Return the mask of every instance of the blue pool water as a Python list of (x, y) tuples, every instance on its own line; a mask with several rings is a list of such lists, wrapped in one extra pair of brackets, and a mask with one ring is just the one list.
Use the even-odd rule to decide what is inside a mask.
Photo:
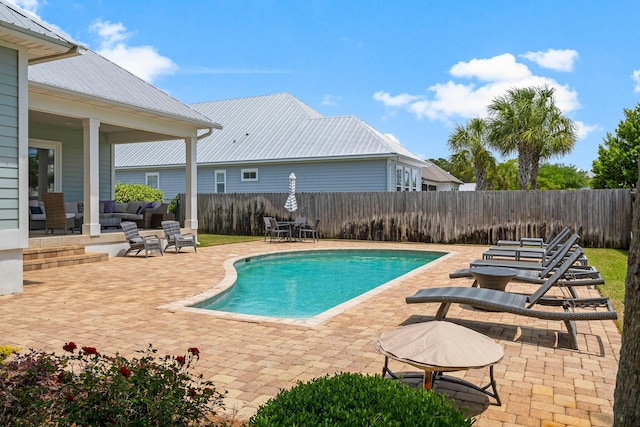
[(284, 318), (303, 319), (312, 317), (424, 265), (446, 254), (437, 252), (397, 250), (327, 250), (265, 255), (242, 259), (234, 264), (237, 274), (236, 283), (222, 294), (196, 304), (192, 307), (237, 313)]

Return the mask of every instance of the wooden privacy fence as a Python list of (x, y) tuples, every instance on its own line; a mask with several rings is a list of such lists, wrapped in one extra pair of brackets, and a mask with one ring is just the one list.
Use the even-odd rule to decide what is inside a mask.
[(206, 233), (240, 235), (260, 235), (264, 233), (263, 216), (273, 216), (281, 220), (304, 215), (309, 221), (320, 218), (320, 238), (447, 243), (493, 244), (499, 239), (517, 239), (524, 236), (541, 236), (547, 238), (565, 226), (580, 234), (582, 246), (590, 247), (629, 248), (632, 218), (632, 193), (628, 190), (560, 190), (556, 191), (488, 191), (466, 192), (388, 192), (354, 193), (296, 193), (299, 209), (291, 214), (283, 208), (288, 193), (198, 194), (199, 232)]

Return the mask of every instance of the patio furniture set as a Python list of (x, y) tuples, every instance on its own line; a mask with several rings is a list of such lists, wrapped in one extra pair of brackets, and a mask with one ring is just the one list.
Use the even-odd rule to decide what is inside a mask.
[[(578, 351), (576, 321), (602, 320), (614, 320), (618, 317), (607, 297), (589, 298), (580, 297), (577, 291), (580, 287), (603, 284), (602, 276), (593, 266), (589, 266), (582, 249), (577, 243), (579, 236), (566, 229), (559, 233), (561, 237), (546, 243), (539, 239), (524, 239), (518, 242), (503, 242), (485, 251), (482, 260), (471, 261), (469, 268), (458, 270), (450, 274), (450, 278), (474, 278), (471, 286), (452, 286), (425, 288), (406, 298), (407, 304), (430, 303), (440, 303), (439, 308), (433, 321), (404, 326), (380, 335), (375, 345), (377, 350), (386, 357), (382, 373), (393, 378), (399, 377), (387, 367), (390, 358), (424, 370), (423, 386), (430, 389), (436, 380), (451, 381), (464, 384), (493, 398), (501, 405), (493, 375), (493, 365), (501, 360), (502, 355), (499, 344), (482, 342), (482, 335), (459, 326), (453, 332), (445, 319), (452, 303), (464, 304), (480, 310), (509, 313), (541, 319), (563, 321), (567, 329), (571, 348)], [(490, 382), (485, 387), (442, 376), (443, 372), (456, 371), (490, 367)], [(508, 286), (512, 281), (540, 285), (532, 294), (508, 292)], [(559, 289), (562, 296), (550, 295), (550, 289)], [(458, 347), (454, 346), (459, 340), (463, 343)]]
[(265, 242), (268, 236), (270, 241), (284, 242), (303, 241), (309, 237), (315, 242), (319, 241), (318, 232), (318, 226), (320, 222), (320, 219), (316, 219), (312, 224), (309, 224), (306, 217), (298, 217), (293, 221), (278, 221), (272, 217), (263, 217), (265, 231), (264, 238)]
[[(44, 193), (41, 200), (33, 199), (29, 201), (30, 215), (30, 230), (37, 230), (43, 229), (52, 233), (56, 230), (69, 231), (81, 231), (84, 218), (84, 202), (65, 202), (63, 193)], [(133, 221), (141, 228), (159, 228), (161, 220), (174, 220), (175, 216), (167, 213), (168, 204), (157, 202), (135, 201), (124, 203), (118, 203), (114, 200), (99, 201), (99, 222), (102, 228), (119, 228), (122, 221)]]
[[(193, 247), (194, 251), (197, 252), (197, 240), (195, 235), (189, 233), (185, 234), (181, 233), (179, 221), (166, 220), (161, 223), (164, 233), (164, 239), (156, 234), (148, 236), (140, 236), (138, 228), (136, 223), (132, 221), (125, 221), (121, 222), (121, 226), (127, 240), (129, 247), (123, 256), (127, 256), (130, 252), (137, 251), (134, 255), (138, 255), (141, 251), (145, 250), (145, 257), (148, 257), (149, 253), (153, 251), (160, 252), (161, 256), (170, 247), (174, 247), (176, 254), (184, 247)], [(164, 248), (161, 246), (165, 244)]]

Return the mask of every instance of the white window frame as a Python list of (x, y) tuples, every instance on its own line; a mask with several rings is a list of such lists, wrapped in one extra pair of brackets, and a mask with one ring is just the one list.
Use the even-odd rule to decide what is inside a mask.
[(396, 169), (395, 183), (396, 191), (397, 191), (401, 192), (403, 188), (403, 167), (397, 164)]
[(411, 170), (411, 191), (418, 191), (418, 170), (414, 168), (414, 169)]
[[(160, 189), (159, 174), (159, 172), (148, 172), (146, 173), (145, 174), (145, 185), (150, 186), (153, 188), (158, 189)], [(149, 178), (151, 177), (155, 177), (157, 182), (157, 186), (151, 186), (149, 183)]]
[[(246, 169), (241, 169), (241, 181), (244, 182), (254, 182), (258, 181), (258, 168), (248, 168)], [(255, 173), (255, 178), (248, 178), (244, 175), (246, 174), (252, 174)]]
[(55, 141), (30, 138), (27, 146), (40, 149), (48, 149), (54, 151), (54, 192), (62, 192), (62, 141)]
[[(226, 170), (215, 170), (214, 173), (214, 192), (217, 193), (226, 193)], [(224, 185), (224, 189), (222, 192), (218, 191), (218, 185), (220, 184)], [(218, 175), (220, 174), (222, 175), (224, 180), (221, 182), (218, 181)]]

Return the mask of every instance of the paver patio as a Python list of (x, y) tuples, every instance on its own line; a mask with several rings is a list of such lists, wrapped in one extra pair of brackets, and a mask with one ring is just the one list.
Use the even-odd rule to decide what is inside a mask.
[[(101, 353), (131, 355), (151, 343), (163, 354), (183, 354), (188, 347), (197, 346), (202, 353), (197, 368), (221, 390), (229, 391), (224, 404), (242, 418), (250, 417), (258, 406), (284, 388), (291, 388), (296, 382), (342, 371), (380, 374), (384, 359), (373, 347), (378, 334), (403, 324), (432, 319), (438, 306), (434, 304), (407, 305), (403, 299), (420, 288), (447, 285), (466, 286), (472, 281), (448, 279), (448, 273), (480, 257), (484, 246), (465, 246), (339, 241), (275, 244), (256, 242), (212, 247), (151, 257), (110, 258), (108, 262), (65, 267), (25, 273), (24, 293), (0, 297), (0, 344), (60, 352), (65, 341), (73, 341), (82, 346), (95, 346)], [(541, 320), (500, 313), (489, 313), (454, 304), (449, 311), (449, 320), (490, 336), (505, 347), (505, 358), (494, 367), (503, 406), (497, 406), (484, 395), (444, 383), (441, 389), (450, 393), (478, 419), (477, 426), (607, 426), (612, 424), (613, 396), (621, 338), (613, 321), (578, 322), (579, 351), (569, 349), (563, 322)], [(260, 321), (245, 321), (158, 307), (202, 292), (216, 285), (224, 276), (223, 262), (230, 258), (267, 252), (317, 248), (381, 248), (414, 248), (450, 252), (448, 256), (404, 277), (393, 285), (315, 326), (306, 326)], [(486, 369), (460, 372), (455, 375), (478, 384), (487, 382), (488, 373)], [(412, 371), (408, 365), (391, 364), (393, 370)], [(596, 290), (580, 289), (580, 296), (596, 296)]]

